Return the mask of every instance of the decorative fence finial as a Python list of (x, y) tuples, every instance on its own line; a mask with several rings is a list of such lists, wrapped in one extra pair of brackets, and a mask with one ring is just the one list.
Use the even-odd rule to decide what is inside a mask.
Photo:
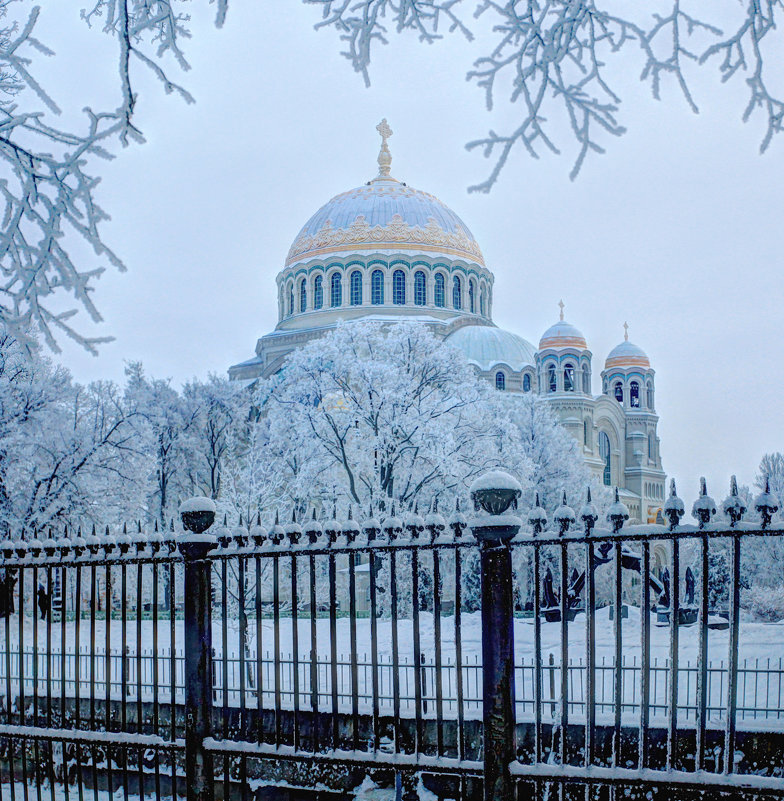
[(587, 489), (586, 503), (580, 511), (580, 518), (583, 522), (584, 527), (586, 534), (590, 534), (595, 525), (598, 520), (598, 511), (592, 500), (590, 485)]
[(528, 522), (532, 527), (534, 536), (541, 533), (546, 527), (548, 520), (547, 513), (540, 503), (540, 496), (538, 490), (535, 494), (535, 506), (529, 511), (528, 518)]
[(766, 476), (764, 490), (756, 498), (754, 504), (756, 510), (760, 515), (762, 528), (764, 529), (769, 527), (773, 516), (779, 509), (778, 503), (776, 499), (770, 491), (770, 486), (769, 477)]
[(559, 527), (559, 533), (561, 537), (567, 532), (571, 524), (575, 522), (576, 517), (573, 509), (568, 506), (566, 492), (564, 489), (562, 492), (562, 502), (554, 514), (554, 520)]
[(747, 510), (747, 506), (739, 495), (738, 490), (736, 476), (732, 474), (731, 479), (730, 497), (725, 500), (723, 507), (723, 511), (730, 519), (731, 527), (735, 527), (736, 524), (741, 521), (743, 516)]
[(607, 519), (611, 524), (614, 532), (618, 533), (629, 518), (629, 512), (627, 507), (620, 500), (618, 487), (615, 487), (615, 498), (614, 502), (609, 508), (607, 514)]
[(700, 482), (700, 494), (693, 506), (692, 515), (698, 522), (701, 529), (707, 524), (710, 523), (711, 518), (717, 512), (715, 501), (708, 495), (705, 477), (701, 477)]
[(677, 495), (674, 477), (670, 482), (670, 494), (665, 503), (663, 509), (664, 516), (668, 519), (670, 530), (674, 529), (679, 523), (685, 512), (684, 502)]

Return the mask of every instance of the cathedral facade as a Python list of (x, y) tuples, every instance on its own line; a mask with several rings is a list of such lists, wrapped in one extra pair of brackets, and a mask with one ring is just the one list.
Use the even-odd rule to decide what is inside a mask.
[(312, 216), (299, 232), (276, 279), (279, 321), (275, 330), (258, 339), (253, 358), (229, 368), (230, 379), (247, 382), (277, 373), (292, 350), (332, 329), (339, 320), (365, 319), (392, 322), (405, 318), (420, 321), (460, 351), (480, 375), (500, 391), (516, 394), (534, 393), (544, 397), (579, 444), (586, 464), (606, 486), (617, 486), (633, 520), (654, 522), (664, 501), (665, 475), (662, 469), (655, 405), (655, 373), (645, 352), (626, 338), (608, 354), (600, 374), (601, 392), (594, 396), (594, 358), (581, 331), (565, 320), (562, 302), (560, 318), (541, 336), (537, 348), (517, 334), (499, 328), (492, 321), (494, 278), (473, 235), (458, 215), (432, 195), (413, 188), (391, 176), (391, 158), (387, 141), (392, 132), (384, 121), (377, 127), (382, 138), (378, 175), (364, 185), (335, 196)]

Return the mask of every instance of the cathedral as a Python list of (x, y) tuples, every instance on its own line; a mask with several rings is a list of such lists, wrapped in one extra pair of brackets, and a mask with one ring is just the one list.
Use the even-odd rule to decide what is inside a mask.
[(377, 127), (382, 139), (378, 175), (366, 184), (334, 196), (306, 222), (291, 246), (277, 281), (279, 323), (274, 330), (258, 339), (253, 358), (229, 368), (230, 379), (246, 382), (268, 377), (281, 369), (288, 352), (333, 328), (338, 320), (364, 319), (390, 322), (404, 318), (418, 320), (463, 353), (468, 362), (498, 391), (516, 394), (535, 393), (549, 401), (562, 423), (580, 444), (585, 463), (606, 486), (618, 487), (634, 521), (655, 522), (664, 500), (665, 474), (662, 469), (655, 406), (655, 373), (645, 352), (626, 338), (608, 353), (601, 374), (601, 394), (593, 395), (593, 355), (582, 332), (564, 318), (564, 305), (560, 303), (560, 318), (542, 334), (537, 347), (517, 334), (497, 327), (492, 321), (494, 276), (485, 264), (480, 247), (461, 218), (437, 198), (392, 177), (388, 140), (392, 132), (384, 119)]

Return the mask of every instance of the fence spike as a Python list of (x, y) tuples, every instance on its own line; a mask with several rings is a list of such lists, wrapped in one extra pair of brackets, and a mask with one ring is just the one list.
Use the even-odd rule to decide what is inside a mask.
[(566, 491), (562, 490), (562, 502), (554, 514), (554, 521), (558, 524), (560, 536), (563, 536), (568, 530), (571, 524), (575, 522), (575, 514), (573, 509), (568, 506)]
[(586, 534), (590, 534), (595, 525), (598, 520), (599, 515), (595, 505), (593, 504), (590, 486), (587, 486), (586, 502), (580, 512), (580, 517), (583, 522)]
[(625, 523), (629, 518), (629, 512), (627, 506), (620, 501), (619, 493), (619, 489), (616, 485), (614, 495), (615, 499), (613, 504), (609, 508), (607, 514), (607, 518), (611, 523), (615, 533), (619, 532)]
[(706, 481), (704, 477), (700, 477), (700, 493), (698, 499), (693, 503), (692, 516), (699, 521), (699, 527), (702, 528), (710, 522), (712, 515), (716, 514), (716, 504), (712, 497), (708, 496)]
[(779, 509), (778, 503), (775, 497), (771, 494), (769, 476), (766, 475), (764, 489), (755, 499), (755, 509), (760, 514), (761, 520), (761, 525), (763, 529), (769, 527), (772, 517)]
[(731, 475), (730, 497), (723, 503), (723, 511), (730, 519), (731, 527), (735, 527), (736, 524), (741, 521), (743, 516), (748, 509), (742, 498), (739, 496), (736, 475)]

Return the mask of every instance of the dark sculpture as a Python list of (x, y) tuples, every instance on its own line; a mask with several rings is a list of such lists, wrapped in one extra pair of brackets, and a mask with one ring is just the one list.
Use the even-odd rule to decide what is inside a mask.
[(669, 571), (666, 567), (662, 573), (662, 578), (663, 590), (660, 594), (659, 599), (659, 605), (666, 609), (670, 607), (671, 600), (670, 587), (670, 576)]
[(554, 591), (553, 582), (553, 574), (548, 566), (543, 585), (543, 596), (542, 600), (543, 608), (548, 609), (554, 608), (558, 606), (558, 598)]
[(686, 588), (685, 603), (686, 606), (693, 606), (695, 599), (695, 582), (694, 573), (688, 565), (685, 572), (685, 584)]

